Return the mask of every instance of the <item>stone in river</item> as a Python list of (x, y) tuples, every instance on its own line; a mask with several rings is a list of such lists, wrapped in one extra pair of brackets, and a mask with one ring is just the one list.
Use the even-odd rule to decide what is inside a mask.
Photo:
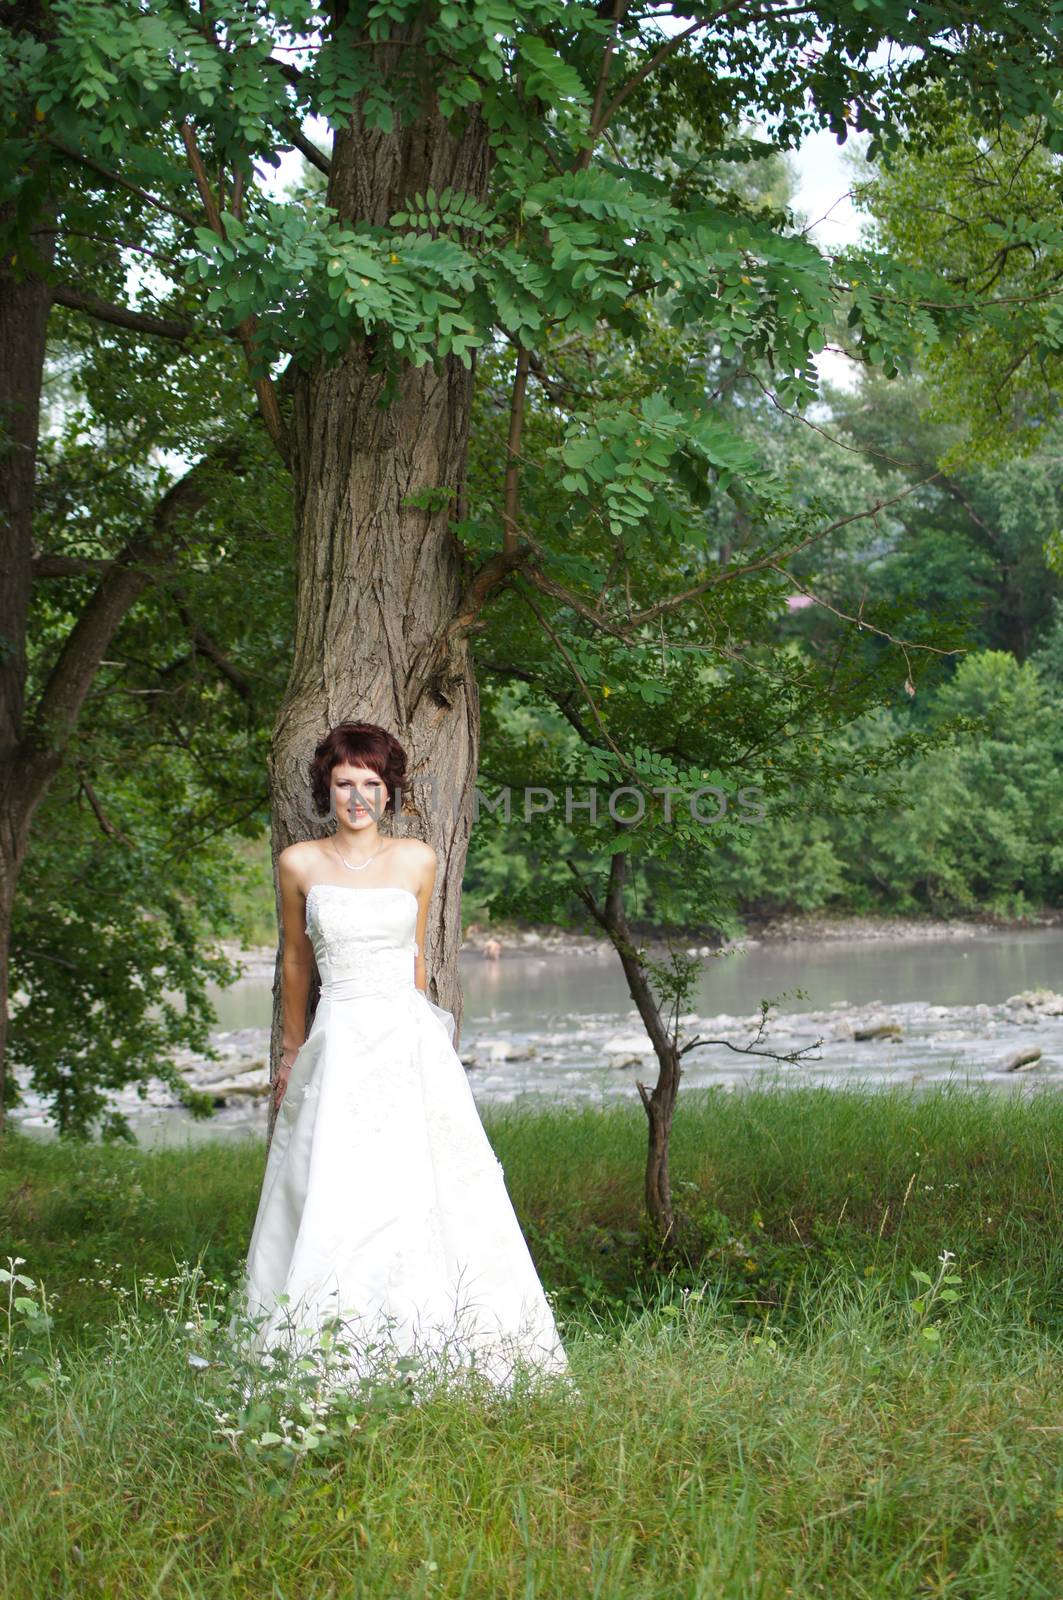
[(1063, 996), (1049, 989), (1039, 988), (1039, 989), (1023, 991), (1006, 999), (1005, 1005), (1012, 1008), (1029, 1008), (1047, 1016), (1063, 1016)]
[(1008, 1072), (1028, 1071), (1041, 1061), (1042, 1053), (1040, 1047), (1029, 1047), (1014, 1054), (1005, 1062), (1001, 1070)]

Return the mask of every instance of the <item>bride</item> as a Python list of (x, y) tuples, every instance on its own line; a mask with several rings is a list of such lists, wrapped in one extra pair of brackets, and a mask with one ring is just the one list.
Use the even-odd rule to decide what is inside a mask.
[[(277, 1112), (241, 1287), (243, 1313), (255, 1328), (250, 1351), (264, 1360), (278, 1344), (294, 1355), (312, 1353), (326, 1331), (349, 1380), (424, 1365), (463, 1377), (480, 1372), (494, 1389), (509, 1392), (517, 1374), (568, 1374), (566, 1353), (454, 1044), (454, 1015), (427, 999), (424, 942), (436, 871), (435, 851), (422, 840), (381, 836), (377, 824), (407, 780), (405, 751), (390, 733), (371, 724), (341, 723), (318, 744), (308, 774), (315, 811), (335, 816), (335, 835), (292, 844), (277, 857), (283, 934), (283, 1049), (274, 1087)], [(304, 1031), (313, 964), (322, 981), (310, 1033)]]

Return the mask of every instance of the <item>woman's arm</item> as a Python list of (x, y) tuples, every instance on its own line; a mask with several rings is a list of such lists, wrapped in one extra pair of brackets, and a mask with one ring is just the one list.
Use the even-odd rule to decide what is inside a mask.
[(416, 927), (415, 984), (423, 993), (426, 989), (427, 975), (424, 952), (428, 914), (436, 877), (437, 861), (434, 849), (424, 841), (411, 841), (411, 846), (416, 845), (414, 860), (418, 871), (417, 884), (418, 913)]
[(306, 904), (304, 892), (300, 889), (295, 845), (283, 850), (278, 857), (278, 872), (284, 940), (282, 963), (282, 1052), (273, 1094), (278, 1105), (283, 1097), (294, 1057), (305, 1041), (307, 1004), (315, 960), (313, 947), (305, 928)]

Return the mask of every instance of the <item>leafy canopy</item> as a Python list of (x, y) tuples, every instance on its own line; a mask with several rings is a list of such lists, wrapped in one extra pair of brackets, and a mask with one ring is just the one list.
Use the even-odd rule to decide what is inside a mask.
[[(243, 207), (223, 198), (222, 229), (198, 228), (183, 240), (183, 264), (206, 312), (229, 329), (256, 315), (262, 371), (278, 354), (338, 356), (351, 340), (378, 334), (380, 360), (422, 363), (452, 354), (465, 363), (500, 331), (528, 344), (553, 327), (586, 332), (599, 319), (631, 332), (650, 301), (770, 366), (784, 401), (805, 399), (815, 385), (812, 364), (841, 298), (852, 290), (806, 238), (713, 193), (703, 155), (720, 156), (737, 125), (761, 124), (774, 144), (787, 148), (813, 127), (868, 129), (883, 148), (899, 138), (926, 88), (942, 86), (977, 120), (1041, 118), (1048, 148), (1063, 149), (1053, 75), (1058, 69), (1057, 7), (1005, 1), (980, 9), (975, 27), (966, 4), (911, 7), (888, 0), (855, 0), (796, 8), (755, 1), (728, 7), (684, 6), (680, 17), (645, 4), (594, 7), (565, 0), (375, 1), (335, 12), (302, 3), (216, 5), (198, 16), (170, 0), (132, 6), (109, 0), (60, 0), (47, 9), (47, 35), (21, 30), (3, 33), (3, 175), (30, 203), (62, 149), (77, 149), (155, 195), (190, 188), (179, 128), (191, 126), (209, 155), (253, 190), (256, 161), (270, 162), (307, 116), (383, 137), (436, 109), (455, 128), (482, 118), (492, 153), (488, 194), (414, 192), (386, 221), (252, 195)], [(895, 354), (864, 282), (853, 311), (883, 356)], [(675, 145), (680, 125), (691, 128), (697, 148), (662, 178), (653, 161)], [(635, 141), (636, 160), (614, 158), (622, 130)]]

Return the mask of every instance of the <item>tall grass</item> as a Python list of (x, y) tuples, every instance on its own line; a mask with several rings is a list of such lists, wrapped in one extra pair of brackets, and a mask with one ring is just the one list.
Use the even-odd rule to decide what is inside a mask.
[(922, 1096), (811, 1090), (731, 1096), (706, 1090), (685, 1095), (675, 1130), (673, 1173), (692, 1248), (686, 1265), (663, 1271), (641, 1220), (642, 1110), (484, 1113), (569, 1351), (579, 1395), (549, 1388), (504, 1399), (441, 1392), (418, 1405), (399, 1384), (351, 1395), (323, 1410), (308, 1387), (262, 1385), (245, 1398), (222, 1331), (225, 1307), (254, 1212), (264, 1156), (257, 1144), (146, 1151), (38, 1143), (14, 1134), (0, 1152), (0, 1253), (29, 1284), (11, 1285), (0, 1327), (6, 1393), (0, 1430), (0, 1590), (6, 1596), (433, 1597), (861, 1597), (1056, 1597), (1063, 1592), (1063, 1274), (1058, 1191), (1063, 1101), (1045, 1092), (1026, 1102), (946, 1089)]

